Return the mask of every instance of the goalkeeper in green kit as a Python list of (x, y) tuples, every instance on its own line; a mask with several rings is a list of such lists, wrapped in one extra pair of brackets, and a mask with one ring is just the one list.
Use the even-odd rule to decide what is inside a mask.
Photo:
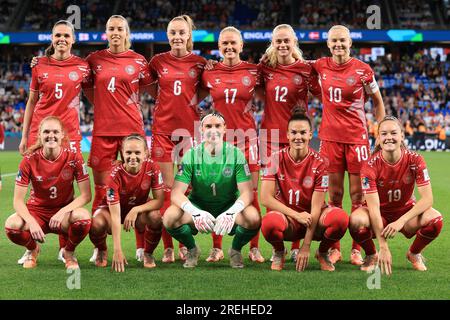
[[(200, 248), (196, 245), (193, 235), (198, 232), (205, 233), (214, 232), (218, 235), (234, 235), (232, 247), (229, 251), (231, 268), (243, 268), (241, 248), (250, 241), (259, 230), (261, 222), (260, 216), (255, 207), (251, 206), (253, 195), (251, 176), (247, 163), (243, 154), (237, 147), (223, 141), (226, 128), (225, 121), (222, 115), (216, 111), (203, 115), (201, 122), (201, 130), (203, 142), (199, 145), (188, 150), (184, 156), (175, 179), (171, 195), (171, 205), (164, 214), (163, 221), (165, 227), (172, 237), (181, 242), (188, 248), (187, 259), (183, 266), (187, 268), (192, 268), (196, 266), (200, 255)], [(192, 189), (188, 196), (184, 195), (190, 185)]]

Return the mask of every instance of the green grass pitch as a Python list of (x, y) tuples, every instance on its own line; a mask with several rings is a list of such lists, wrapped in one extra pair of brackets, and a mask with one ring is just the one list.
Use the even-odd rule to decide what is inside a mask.
[[(21, 156), (16, 152), (0, 152), (0, 164), (3, 177), (3, 188), (0, 194), (0, 220), (2, 227), (0, 234), (0, 299), (186, 299), (287, 299), (330, 299), (334, 300), (345, 299), (450, 299), (450, 223), (447, 217), (450, 176), (447, 165), (450, 160), (450, 153), (424, 153), (431, 176), (434, 195), (434, 207), (444, 215), (444, 225), (441, 235), (423, 252), (427, 259), (428, 271), (423, 273), (414, 271), (404, 256), (412, 240), (407, 240), (401, 234), (389, 242), (393, 257), (393, 275), (390, 277), (382, 276), (379, 289), (368, 290), (367, 281), (370, 275), (362, 272), (348, 263), (351, 241), (348, 231), (342, 241), (342, 248), (344, 261), (337, 264), (335, 273), (322, 272), (312, 254), (319, 244), (314, 243), (308, 269), (302, 273), (296, 273), (293, 262), (288, 262), (282, 272), (270, 271), (270, 261), (259, 265), (248, 260), (248, 245), (243, 250), (245, 268), (241, 270), (230, 269), (228, 258), (216, 264), (210, 264), (204, 261), (212, 244), (211, 235), (199, 235), (195, 237), (203, 252), (198, 267), (193, 270), (185, 270), (179, 261), (169, 265), (160, 262), (162, 254), (162, 242), (158, 247), (155, 253), (158, 263), (157, 268), (145, 271), (135, 259), (135, 242), (133, 233), (124, 233), (123, 242), (124, 251), (129, 263), (125, 273), (121, 274), (113, 273), (110, 268), (112, 245), (111, 237), (107, 237), (110, 250), (109, 267), (100, 270), (88, 262), (92, 252), (92, 245), (87, 237), (77, 249), (77, 255), (81, 269), (80, 283), (81, 289), (68, 290), (67, 283), (69, 277), (62, 263), (56, 260), (57, 252), (57, 235), (49, 235), (38, 260), (38, 267), (33, 270), (26, 270), (16, 263), (24, 250), (10, 242), (3, 231), (4, 221), (13, 211), (12, 201), (15, 173)], [(271, 248), (261, 234), (260, 245), (264, 256), (268, 259), (271, 253)], [(224, 237), (224, 252), (230, 247), (232, 237)], [(349, 210), (348, 193), (345, 197), (344, 208)]]

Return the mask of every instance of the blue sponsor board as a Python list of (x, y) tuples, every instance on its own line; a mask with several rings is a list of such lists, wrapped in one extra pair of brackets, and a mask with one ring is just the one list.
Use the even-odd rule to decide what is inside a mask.
[[(354, 42), (370, 42), (374, 41), (381, 42), (450, 42), (450, 31), (446, 30), (402, 30), (392, 29), (390, 30), (351, 30), (351, 36)], [(0, 33), (0, 44), (20, 44), (43, 43), (49, 43), (51, 39), (51, 31), (46, 32), (14, 32)], [(131, 41), (140, 43), (161, 42), (167, 42), (166, 31), (136, 31), (131, 33)], [(311, 30), (297, 29), (295, 30), (300, 42), (323, 42), (327, 40), (327, 30)], [(244, 41), (249, 42), (265, 42), (270, 41), (272, 34), (272, 30), (244, 31), (242, 33)], [(77, 32), (77, 41), (84, 43), (102, 43), (106, 42), (106, 34), (103, 32), (83, 32)], [(209, 43), (218, 41), (219, 31), (205, 30), (194, 30), (194, 42), (204, 42)]]

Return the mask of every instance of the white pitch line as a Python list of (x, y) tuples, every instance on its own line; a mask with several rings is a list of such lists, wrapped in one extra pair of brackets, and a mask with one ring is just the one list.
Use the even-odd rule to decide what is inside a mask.
[(7, 177), (16, 176), (17, 175), (17, 171), (16, 173), (11, 173), (1, 174), (1, 176), (2, 178)]

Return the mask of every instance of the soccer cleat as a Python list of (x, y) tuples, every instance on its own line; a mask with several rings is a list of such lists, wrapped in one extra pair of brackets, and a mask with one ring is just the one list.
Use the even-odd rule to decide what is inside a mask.
[(59, 251), (57, 259), (58, 260), (64, 263), (66, 262), (64, 256), (64, 248), (61, 248)]
[(241, 252), (236, 250), (232, 248), (230, 248), (229, 253), (228, 251), (230, 258), (230, 266), (233, 268), (242, 268), (244, 267), (243, 260)]
[(329, 261), (333, 264), (337, 263), (338, 262), (342, 261), (342, 257), (341, 252), (337, 249), (330, 249), (328, 253), (329, 257)]
[(362, 265), (360, 266), (360, 270), (370, 273), (376, 268), (378, 259), (378, 255), (376, 253), (372, 255), (366, 255)]
[(279, 252), (274, 252), (273, 259), (271, 266), (271, 270), (279, 271), (283, 270), (283, 269), (285, 262), (285, 255), (286, 255), (285, 251), (277, 251)]
[(330, 261), (329, 254), (328, 252), (324, 253), (320, 253), (317, 249), (315, 256), (315, 258), (319, 261), (321, 269), (321, 270), (326, 271), (331, 271), (329, 272), (335, 271), (335, 268), (332, 262)]
[(96, 257), (95, 264), (97, 267), (106, 267), (108, 262), (107, 261), (107, 257), (108, 255), (106, 250), (98, 250), (97, 253)]
[(23, 265), (31, 251), (32, 250), (27, 250), (29, 249), (25, 250), (24, 254), (23, 255), (17, 262), (18, 264)]
[(164, 263), (171, 263), (175, 262), (174, 252), (173, 248), (166, 248), (164, 251), (162, 261)]
[(206, 259), (207, 262), (217, 262), (223, 259), (224, 259), (224, 254), (222, 249), (216, 248), (212, 248), (209, 255)]
[(66, 269), (74, 270), (79, 269), (79, 265), (76, 258), (73, 254), (71, 255), (67, 255), (65, 251), (64, 253), (65, 265)]
[(39, 246), (35, 246), (37, 247), (33, 250), (28, 250), (26, 251), (27, 255), (23, 264), (23, 268), (29, 269), (34, 268), (37, 266), (37, 258), (40, 252), (40, 248)]
[(298, 261), (297, 260), (297, 258), (299, 251), (299, 249), (292, 249), (290, 253), (290, 259), (294, 262)]
[(92, 255), (90, 259), (89, 260), (90, 262), (95, 263), (97, 258), (98, 252), (99, 251), (98, 248), (94, 248), (93, 254)]
[(185, 261), (186, 261), (187, 257), (186, 258), (188, 250), (187, 248), (183, 246), (184, 247), (179, 248), (179, 256), (180, 260)]
[(414, 254), (409, 251), (408, 251), (406, 256), (408, 260), (412, 263), (414, 269), (420, 271), (426, 271), (427, 269), (427, 267), (425, 265), (425, 260), (426, 262), (425, 256), (424, 258), (422, 254)]
[[(274, 257), (275, 253), (275, 249), (272, 249), (272, 255), (270, 259), (269, 258), (270, 262), (273, 262)], [(285, 247), (284, 252), (286, 254), (287, 254), (287, 250)]]
[(255, 247), (254, 247), (250, 249), (249, 255), (249, 259), (254, 262), (261, 263), (263, 263), (265, 260), (263, 256), (262, 256), (260, 251), (259, 248)]
[(363, 265), (364, 261), (359, 250), (353, 249), (352, 248), (350, 258), (350, 262), (352, 265), (356, 265), (359, 266)]
[(186, 247), (186, 251), (187, 249), (185, 264), (184, 262), (183, 267), (188, 268), (193, 268), (197, 266), (199, 257), (200, 257), (201, 252), (199, 247), (197, 246), (195, 246), (195, 247), (189, 250)]
[(144, 268), (155, 268), (156, 266), (155, 260), (152, 254), (143, 252), (143, 264)]
[(144, 248), (137, 248), (136, 251), (136, 260), (139, 262), (143, 262), (144, 260)]

